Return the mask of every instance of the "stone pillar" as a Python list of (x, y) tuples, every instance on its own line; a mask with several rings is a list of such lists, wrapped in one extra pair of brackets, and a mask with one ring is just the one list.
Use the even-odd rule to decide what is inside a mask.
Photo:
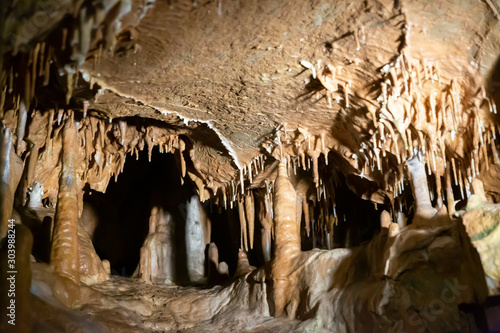
[(59, 188), (55, 218), (50, 263), (54, 271), (59, 274), (68, 278), (74, 282), (79, 284), (78, 230), (78, 182), (76, 172), (77, 166), (76, 164), (78, 151), (77, 128), (73, 120), (67, 119), (62, 132), (62, 163), (61, 172), (59, 180)]

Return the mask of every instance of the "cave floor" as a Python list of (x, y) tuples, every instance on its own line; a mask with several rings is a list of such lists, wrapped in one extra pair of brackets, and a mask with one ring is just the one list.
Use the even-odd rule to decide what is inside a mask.
[[(196, 286), (158, 285), (147, 284), (137, 279), (112, 275), (108, 281), (82, 288), (81, 304), (75, 304), (72, 310), (60, 306), (56, 300), (42, 297), (33, 296), (33, 301), (35, 320), (38, 324), (37, 331), (46, 330), (53, 332), (213, 332), (221, 331), (234, 332), (295, 332), (300, 321), (261, 315), (256, 312), (252, 313), (237, 305), (233, 307), (225, 307), (232, 297), (225, 297), (226, 292), (235, 292), (234, 286), (245, 279), (233, 279), (222, 286), (218, 285), (210, 289)], [(36, 276), (38, 270), (47, 271), (39, 264), (34, 264), (33, 268)]]

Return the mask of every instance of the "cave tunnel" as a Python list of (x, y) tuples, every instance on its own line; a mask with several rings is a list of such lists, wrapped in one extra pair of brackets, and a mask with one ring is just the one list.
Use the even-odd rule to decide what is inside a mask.
[(325, 0), (311, 1), (132, 0), (54, 1), (0, 1), (0, 278), (0, 332), (500, 332), (500, 158), (498, 152), (500, 140), (500, 6), (498, 1)]

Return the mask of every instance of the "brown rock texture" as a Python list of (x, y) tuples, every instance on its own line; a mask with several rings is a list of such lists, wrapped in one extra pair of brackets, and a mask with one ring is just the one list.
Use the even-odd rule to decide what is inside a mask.
[(497, 0), (454, 1), (374, 0), (357, 1), (335, 0), (295, 1), (257, 0), (107, 0), (77, 1), (1, 0), (0, 5), (0, 238), (5, 238), (9, 218), (29, 228), (22, 235), (20, 285), (27, 286), (19, 313), (28, 331), (82, 331), (195, 332), (200, 331), (395, 332), (448, 332), (498, 329), (491, 320), (472, 319), (467, 307), (488, 307), (487, 295), (498, 295), (500, 283), (499, 259), (500, 145), (500, 6)]

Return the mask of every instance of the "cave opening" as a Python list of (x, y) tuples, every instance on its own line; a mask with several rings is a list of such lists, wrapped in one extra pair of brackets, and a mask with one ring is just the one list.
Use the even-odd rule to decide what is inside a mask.
[[(116, 181), (112, 178), (104, 193), (87, 188), (84, 195), (84, 206), (80, 223), (90, 236), (98, 256), (109, 261), (112, 274), (127, 277), (137, 277), (141, 249), (148, 235), (152, 215), (161, 212), (168, 215), (173, 225), (172, 234), (175, 251), (175, 284), (183, 284), (189, 281), (186, 263), (186, 221), (191, 200), (200, 202), (194, 183), (187, 177), (181, 181), (179, 160), (174, 154), (162, 153), (156, 147), (152, 152), (150, 162), (147, 149), (140, 151), (138, 156), (132, 155), (127, 156), (123, 172)], [(209, 220), (210, 237), (209, 241), (215, 243), (219, 250), (219, 259), (228, 263), (230, 275), (235, 273), (237, 261), (237, 250), (239, 246), (232, 235), (239, 232), (235, 223), (232, 210), (217, 209), (210, 200), (198, 204)], [(205, 264), (205, 274), (207, 270), (208, 260)]]
[[(182, 185), (174, 156), (170, 154), (161, 154), (156, 148), (152, 155), (151, 162), (148, 161), (148, 153), (145, 149), (139, 153), (139, 158), (128, 156), (125, 165), (123, 174), (119, 175), (117, 181), (111, 180), (105, 193), (91, 190), (86, 191), (84, 199), (84, 209), (82, 222), (90, 232), (97, 254), (103, 259), (109, 259), (113, 275), (132, 276), (139, 262), (140, 256), (140, 249), (149, 231), (148, 223), (153, 207), (160, 207), (169, 212), (174, 220), (179, 222), (183, 220), (183, 209), (185, 204), (196, 192), (189, 181)], [(182, 244), (178, 244), (178, 254), (182, 255)], [(93, 215), (96, 220), (91, 220)]]

